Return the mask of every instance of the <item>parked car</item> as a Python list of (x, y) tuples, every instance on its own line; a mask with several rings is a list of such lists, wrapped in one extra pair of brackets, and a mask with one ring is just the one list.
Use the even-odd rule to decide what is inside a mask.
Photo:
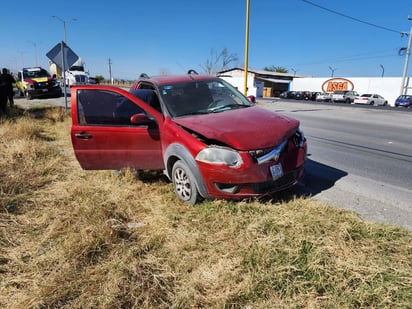
[(412, 95), (401, 95), (396, 99), (395, 103), (395, 107), (410, 107), (412, 104)]
[(388, 104), (387, 100), (380, 95), (378, 94), (363, 94), (360, 96), (355, 97), (355, 98), (353, 102), (355, 104), (360, 104), (377, 105), (381, 105), (385, 106)]
[(314, 101), (316, 101), (316, 99), (319, 93), (320, 95), (320, 92), (319, 92), (310, 92), (309, 100)]
[(89, 84), (99, 84), (99, 80), (97, 78), (93, 77), (89, 77), (88, 80)]
[(233, 86), (218, 77), (197, 75), (192, 69), (187, 75), (150, 77), (143, 73), (128, 92), (118, 87), (107, 85), (91, 85), (74, 87), (71, 92), (71, 104), (72, 118), (71, 137), (75, 155), (82, 168), (88, 170), (131, 168), (141, 170), (163, 170), (165, 175), (171, 180), (177, 197), (186, 204), (194, 204), (205, 198), (239, 199), (257, 197), (274, 193), (296, 185), (303, 176), (307, 149), (307, 143), (298, 120), (260, 107), (251, 102)]
[(297, 91), (295, 95), (295, 99), (300, 100), (311, 100), (312, 96), (312, 92), (308, 91)]
[(296, 92), (294, 91), (285, 91), (280, 94), (280, 98), (289, 99), (294, 99), (296, 95)]
[(316, 95), (316, 101), (321, 102), (330, 102), (332, 97), (332, 94), (330, 93), (325, 93), (321, 92)]
[(331, 101), (334, 102), (352, 103), (357, 95), (358, 97), (359, 95), (356, 91), (350, 90), (338, 90), (338, 91), (333, 92)]

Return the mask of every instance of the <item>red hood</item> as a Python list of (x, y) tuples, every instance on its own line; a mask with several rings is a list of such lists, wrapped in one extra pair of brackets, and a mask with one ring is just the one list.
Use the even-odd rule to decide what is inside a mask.
[(252, 107), (212, 114), (194, 116), (174, 119), (176, 123), (201, 135), (209, 139), (219, 141), (237, 150), (248, 150), (259, 149), (278, 145), (285, 139), (291, 136), (299, 126), (299, 121), (281, 114), (277, 113), (255, 106)]

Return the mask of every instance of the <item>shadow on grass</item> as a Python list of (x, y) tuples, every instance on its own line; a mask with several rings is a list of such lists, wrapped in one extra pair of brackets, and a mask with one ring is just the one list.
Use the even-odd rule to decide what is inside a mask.
[(297, 185), (289, 189), (261, 198), (260, 200), (268, 202), (269, 201), (277, 202), (282, 201), (288, 201), (297, 198), (305, 198), (313, 196), (331, 188), (340, 179), (348, 175), (348, 173), (330, 166), (308, 159), (307, 158), (305, 166), (305, 175), (302, 181)]
[[(289, 201), (298, 198), (304, 198), (313, 196), (334, 186), (335, 183), (340, 179), (348, 175), (348, 173), (330, 166), (308, 159), (307, 158), (305, 169), (305, 176), (302, 182), (292, 188), (266, 196), (259, 198), (260, 201), (265, 202), (271, 202), (276, 203), (280, 201)], [(136, 178), (145, 183), (155, 183), (159, 181), (164, 182), (170, 182), (162, 171), (136, 171)], [(251, 202), (255, 200), (251, 198)]]

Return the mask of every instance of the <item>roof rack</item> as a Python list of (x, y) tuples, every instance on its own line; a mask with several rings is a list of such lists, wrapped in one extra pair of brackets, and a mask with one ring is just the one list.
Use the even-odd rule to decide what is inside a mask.
[(141, 73), (139, 77), (139, 79), (149, 79), (150, 78), (148, 74), (144, 73)]
[(198, 75), (199, 75), (198, 72), (193, 69), (189, 69), (187, 73), (189, 75), (193, 74)]

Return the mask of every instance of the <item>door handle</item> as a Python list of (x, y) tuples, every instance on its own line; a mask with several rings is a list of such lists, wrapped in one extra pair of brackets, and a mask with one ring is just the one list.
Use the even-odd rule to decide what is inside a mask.
[(92, 138), (92, 135), (87, 133), (76, 133), (75, 136), (76, 138), (83, 139), (87, 140)]

